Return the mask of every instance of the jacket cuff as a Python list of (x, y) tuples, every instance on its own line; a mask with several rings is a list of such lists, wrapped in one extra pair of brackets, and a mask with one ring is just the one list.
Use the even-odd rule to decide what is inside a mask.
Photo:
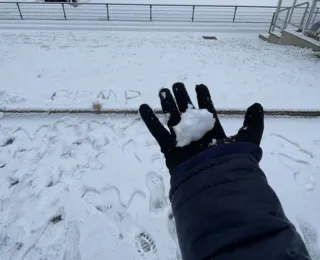
[(236, 154), (251, 154), (259, 163), (262, 157), (262, 149), (258, 145), (251, 143), (239, 142), (234, 143), (222, 144), (213, 146), (184, 162), (175, 167), (172, 171), (171, 175), (171, 179), (177, 178), (179, 175), (189, 171), (198, 166), (206, 163), (212, 160), (220, 157), (225, 156)]

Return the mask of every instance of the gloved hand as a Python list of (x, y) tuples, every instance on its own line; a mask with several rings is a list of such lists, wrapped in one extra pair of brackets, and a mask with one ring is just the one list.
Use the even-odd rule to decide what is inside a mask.
[(148, 128), (151, 133), (157, 141), (166, 160), (166, 164), (170, 172), (178, 165), (191, 158), (213, 145), (217, 145), (235, 142), (250, 142), (258, 145), (260, 144), (264, 128), (264, 115), (263, 108), (259, 103), (255, 103), (247, 109), (243, 125), (236, 135), (227, 137), (220, 122), (213, 104), (211, 98), (208, 88), (202, 84), (196, 86), (196, 90), (199, 109), (206, 109), (211, 113), (215, 120), (214, 127), (209, 131), (199, 140), (182, 147), (176, 147), (177, 144), (175, 131), (172, 129), (181, 121), (181, 114), (186, 112), (188, 108), (194, 109), (193, 105), (183, 83), (175, 83), (172, 88), (175, 97), (175, 101), (169, 89), (164, 88), (160, 90), (159, 95), (163, 113), (169, 113), (168, 125), (169, 131), (163, 126), (148, 104), (142, 104), (139, 109), (140, 116)]

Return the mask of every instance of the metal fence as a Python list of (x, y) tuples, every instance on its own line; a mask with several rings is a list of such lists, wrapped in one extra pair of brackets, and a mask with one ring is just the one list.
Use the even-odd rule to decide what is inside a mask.
[(275, 31), (277, 27), (280, 31), (281, 31), (285, 29), (289, 26), (302, 30), (306, 22), (306, 18), (311, 17), (310, 19), (310, 23), (312, 24), (316, 22), (320, 17), (318, 18), (318, 14), (320, 14), (320, 8), (310, 8), (310, 4), (309, 2), (305, 2), (293, 6), (291, 7), (278, 7), (278, 10), (276, 11), (274, 16), (273, 16), (270, 28), (271, 31)]
[(105, 4), (101, 3), (69, 3), (27, 2), (0, 2), (0, 20), (80, 20), (103, 21), (139, 21), (174, 22), (205, 22), (228, 23), (270, 23), (274, 12), (277, 8), (274, 6), (240, 6), (218, 5), (182, 5), (150, 4), (117, 4), (109, 3)]
[[(282, 30), (286, 29), (288, 25), (296, 26), (297, 28), (301, 28), (305, 19), (307, 13), (309, 8), (309, 2), (305, 2), (289, 7), (284, 7), (278, 6), (278, 7), (277, 11), (276, 11), (271, 23), (271, 30), (273, 31), (277, 28), (281, 30)], [(294, 13), (298, 13), (296, 12), (298, 11), (300, 15), (296, 15), (295, 20), (296, 21), (292, 21), (292, 17)]]
[[(318, 27), (320, 26), (315, 26), (315, 28), (314, 27), (315, 22), (320, 22), (320, 18), (318, 18), (318, 14), (320, 13), (320, 0), (318, 0), (313, 2), (310, 8), (311, 11), (312, 9), (312, 13), (308, 16), (308, 18), (305, 22), (305, 24), (303, 30), (305, 32), (311, 30), (313, 31), (314, 30), (312, 29), (317, 30), (316, 28), (320, 28)], [(317, 33), (320, 37), (320, 32), (317, 32)], [(316, 32), (315, 30), (314, 33), (316, 33)], [(319, 31), (320, 29), (318, 29)]]

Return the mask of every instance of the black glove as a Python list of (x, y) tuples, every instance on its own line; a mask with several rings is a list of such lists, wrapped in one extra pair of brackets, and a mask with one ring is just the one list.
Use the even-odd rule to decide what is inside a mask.
[(213, 115), (215, 122), (213, 129), (208, 132), (199, 140), (182, 147), (176, 147), (176, 135), (173, 129), (181, 120), (181, 114), (185, 112), (189, 108), (194, 108), (192, 103), (183, 83), (175, 83), (172, 88), (175, 97), (175, 101), (169, 89), (160, 89), (159, 96), (163, 112), (169, 114), (168, 126), (169, 131), (163, 126), (150, 107), (146, 104), (142, 104), (139, 109), (140, 116), (145, 123), (151, 133), (157, 141), (166, 160), (166, 164), (170, 172), (178, 165), (203, 151), (212, 145), (216, 145), (235, 142), (250, 142), (258, 145), (260, 144), (264, 128), (264, 115), (263, 108), (259, 103), (255, 103), (247, 109), (243, 125), (235, 136), (227, 137), (222, 127), (213, 104), (211, 98), (208, 88), (202, 84), (196, 86), (196, 90), (199, 109), (206, 109)]

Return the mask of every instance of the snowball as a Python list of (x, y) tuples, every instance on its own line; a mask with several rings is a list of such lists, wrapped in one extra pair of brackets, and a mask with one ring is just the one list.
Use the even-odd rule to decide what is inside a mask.
[(186, 112), (181, 115), (181, 120), (179, 124), (173, 127), (176, 134), (177, 147), (181, 147), (185, 146), (189, 144), (193, 141), (197, 141), (201, 139), (204, 135), (214, 127), (215, 121), (213, 114), (204, 109), (191, 109), (189, 108)]

